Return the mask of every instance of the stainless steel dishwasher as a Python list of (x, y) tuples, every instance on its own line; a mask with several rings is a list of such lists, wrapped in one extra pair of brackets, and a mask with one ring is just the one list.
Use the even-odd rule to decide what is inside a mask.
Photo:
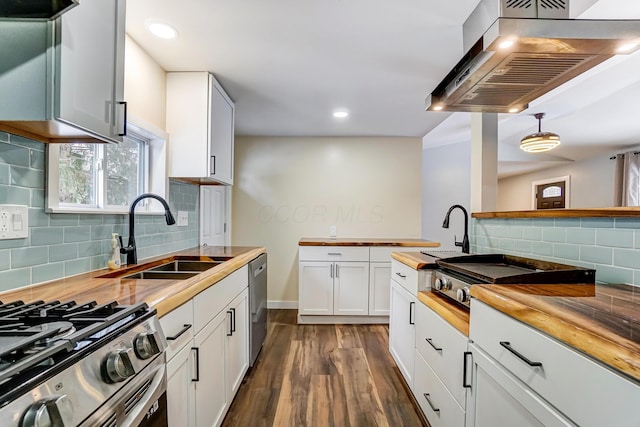
[(250, 346), (250, 366), (253, 366), (263, 345), (267, 331), (267, 254), (262, 254), (248, 264), (249, 270), (249, 292), (250, 318), (251, 325), (249, 342)]

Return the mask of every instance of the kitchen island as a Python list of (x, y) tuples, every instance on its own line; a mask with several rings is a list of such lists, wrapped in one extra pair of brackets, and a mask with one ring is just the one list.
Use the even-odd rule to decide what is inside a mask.
[[(425, 415), (433, 425), (473, 425), (478, 427), (494, 425), (603, 425), (607, 419), (610, 425), (633, 425), (640, 417), (636, 402), (640, 397), (640, 289), (631, 285), (577, 284), (477, 284), (470, 287), (471, 307), (469, 311), (431, 291), (418, 279), (416, 315), (403, 327), (412, 333), (415, 351), (411, 373), (407, 381)], [(419, 253), (393, 253), (392, 258), (401, 266), (413, 269), (419, 275), (430, 275), (436, 260)]]

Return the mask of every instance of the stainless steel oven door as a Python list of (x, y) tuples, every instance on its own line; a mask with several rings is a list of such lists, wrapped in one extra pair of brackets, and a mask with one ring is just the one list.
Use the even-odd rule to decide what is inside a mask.
[(136, 375), (121, 389), (80, 425), (82, 427), (94, 426), (107, 427), (166, 427), (168, 423), (167, 415), (165, 355), (163, 353)]

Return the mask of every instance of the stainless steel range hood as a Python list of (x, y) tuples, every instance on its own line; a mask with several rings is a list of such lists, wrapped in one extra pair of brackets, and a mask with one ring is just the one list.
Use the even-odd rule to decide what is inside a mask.
[(0, 5), (0, 19), (16, 19), (45, 20), (54, 19), (78, 4), (78, 0), (1, 0)]
[(585, 8), (585, 0), (575, 0), (582, 8), (572, 8), (567, 0), (483, 0), (464, 24), (463, 32), (466, 54), (428, 97), (425, 102), (427, 111), (447, 111), (516, 113), (528, 108), (528, 103), (616, 54), (629, 54), (640, 48), (640, 20), (582, 20), (570, 19)]

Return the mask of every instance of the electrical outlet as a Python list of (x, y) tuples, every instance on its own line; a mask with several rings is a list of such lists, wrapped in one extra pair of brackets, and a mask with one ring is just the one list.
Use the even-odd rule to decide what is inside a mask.
[(330, 226), (329, 236), (332, 238), (338, 237), (337, 236), (337, 226), (333, 225), (334, 226)]
[(19, 239), (28, 237), (28, 206), (24, 205), (0, 205), (0, 240), (9, 239)]
[(188, 226), (188, 211), (178, 211), (177, 226), (181, 227)]

